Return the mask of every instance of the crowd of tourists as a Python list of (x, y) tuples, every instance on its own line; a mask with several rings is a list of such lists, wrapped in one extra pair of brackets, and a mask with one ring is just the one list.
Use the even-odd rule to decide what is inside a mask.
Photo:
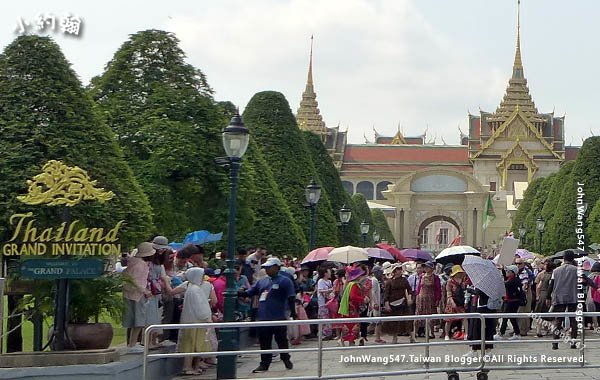
[[(318, 326), (310, 321), (314, 319), (336, 319), (335, 323), (324, 325), (321, 330), (323, 340), (336, 340), (339, 345), (385, 344), (384, 336), (389, 336), (392, 344), (404, 338), (411, 343), (423, 338), (434, 339), (481, 340), (481, 320), (477, 318), (451, 317), (443, 319), (421, 319), (387, 322), (369, 322), (369, 317), (386, 316), (509, 312), (514, 313), (535, 313), (526, 318), (485, 319), (486, 349), (493, 349), (493, 340), (516, 339), (532, 334), (541, 337), (552, 334), (557, 340), (562, 332), (564, 318), (543, 318), (545, 312), (575, 311), (578, 299), (578, 281), (583, 284), (587, 310), (600, 310), (600, 263), (585, 262), (583, 276), (578, 272), (573, 251), (567, 250), (562, 261), (540, 258), (525, 260), (516, 255), (512, 265), (496, 267), (504, 280), (503, 298), (495, 301), (483, 290), (473, 285), (463, 267), (451, 263), (444, 265), (422, 260), (401, 263), (369, 262), (348, 265), (326, 262), (316, 267), (302, 266), (297, 258), (270, 256), (265, 249), (259, 247), (247, 251), (241, 249), (235, 254), (235, 282), (237, 297), (235, 313), (238, 320), (260, 321), (296, 319), (307, 320), (306, 325), (261, 327), (251, 330), (263, 350), (271, 349), (273, 339), (281, 350), (318, 337)], [(176, 252), (169, 247), (165, 237), (158, 236), (151, 241), (140, 244), (118, 268), (131, 277), (123, 292), (127, 306), (123, 324), (128, 330), (128, 347), (133, 351), (144, 350), (139, 344), (139, 335), (150, 324), (210, 322), (222, 321), (226, 283), (224, 254), (206, 254), (202, 246), (188, 245)], [(217, 350), (218, 341), (215, 329), (197, 329), (167, 330), (151, 337), (151, 348), (178, 343), (179, 350), (187, 352), (208, 352)], [(197, 360), (185, 357), (184, 374), (197, 374), (217, 363), (215, 356)], [(263, 354), (259, 365), (253, 372), (267, 372), (273, 359), (272, 354)], [(293, 369), (290, 354), (284, 353), (279, 356), (287, 369)], [(572, 318), (569, 322), (571, 339), (577, 338), (576, 322)], [(366, 318), (364, 323), (345, 323), (344, 318)], [(466, 356), (482, 348), (475, 343)], [(585, 320), (589, 328), (597, 326), (597, 321)], [(512, 335), (506, 335), (510, 323)], [(571, 348), (576, 348), (575, 340), (571, 340)], [(552, 349), (558, 349), (558, 343), (554, 343)]]

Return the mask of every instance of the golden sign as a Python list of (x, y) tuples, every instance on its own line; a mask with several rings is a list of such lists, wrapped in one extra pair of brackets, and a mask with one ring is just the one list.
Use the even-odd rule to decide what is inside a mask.
[(18, 200), (29, 205), (36, 205), (45, 204), (49, 206), (63, 205), (71, 207), (79, 203), (83, 200), (95, 200), (100, 202), (104, 202), (113, 198), (115, 194), (110, 191), (104, 191), (104, 189), (95, 187), (97, 181), (91, 180), (86, 171), (76, 166), (70, 167), (59, 161), (54, 160), (50, 160), (42, 168), (43, 172), (37, 175), (27, 182), (29, 186), (28, 194), (16, 197)]

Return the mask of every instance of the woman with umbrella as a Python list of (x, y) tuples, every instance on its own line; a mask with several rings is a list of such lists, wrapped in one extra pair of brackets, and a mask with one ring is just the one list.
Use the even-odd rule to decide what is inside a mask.
[[(339, 313), (342, 317), (351, 318), (357, 318), (359, 317), (362, 305), (369, 304), (369, 297), (364, 296), (359, 284), (361, 279), (366, 273), (361, 267), (354, 267), (347, 273), (347, 284), (341, 299), (339, 309)], [(359, 336), (359, 325), (355, 323), (347, 323), (344, 327), (344, 334), (341, 341), (342, 346), (344, 341), (348, 341), (350, 345), (354, 345), (356, 340)]]
[[(466, 277), (466, 274), (460, 265), (453, 265), (449, 281), (447, 282), (445, 287), (446, 305), (444, 311), (445, 314), (456, 314), (465, 313), (465, 288), (464, 281)], [(445, 336), (445, 340), (449, 340), (451, 335), (450, 330), (453, 323), (462, 320), (459, 318), (449, 318), (445, 320), (445, 327), (444, 332)], [(464, 334), (460, 333), (454, 338), (459, 339), (464, 338)]]
[[(507, 313), (517, 313), (524, 296), (520, 279), (517, 277), (518, 269), (517, 265), (510, 265), (506, 267), (506, 282), (505, 280), (506, 295), (504, 307), (504, 311)], [(508, 321), (510, 319), (511, 324), (513, 327), (513, 335), (510, 339), (520, 339), (520, 329), (517, 317), (516, 318), (503, 318), (500, 329), (500, 334), (494, 336), (494, 340), (501, 340), (506, 332)]]
[[(384, 292), (384, 310), (388, 316), (393, 316), (410, 315), (409, 299), (412, 297), (413, 292), (407, 280), (403, 275), (402, 264), (396, 263), (386, 268), (385, 274), (393, 277), (385, 283)], [(397, 343), (398, 339), (398, 335), (405, 334), (411, 334), (410, 342), (414, 342), (411, 325), (411, 321), (395, 321), (384, 323), (383, 328), (385, 333), (392, 335), (392, 343)]]
[[(439, 277), (434, 272), (435, 264), (433, 261), (429, 261), (423, 264), (423, 273), (420, 277), (419, 283), (416, 292), (416, 315), (424, 315), (435, 314), (442, 295), (441, 284)], [(426, 322), (425, 320), (415, 320), (415, 330), (423, 329)], [(431, 320), (428, 320), (427, 323), (430, 327), (429, 334), (429, 338), (433, 339), (434, 338)], [(424, 337), (425, 333), (423, 332), (419, 337)]]

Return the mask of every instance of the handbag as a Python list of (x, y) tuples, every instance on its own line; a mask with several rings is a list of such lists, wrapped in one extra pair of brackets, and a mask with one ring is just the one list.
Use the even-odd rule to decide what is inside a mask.
[(405, 297), (407, 301), (408, 306), (409, 305), (412, 305), (414, 301), (412, 297), (413, 296), (409, 294), (407, 290), (405, 290)]

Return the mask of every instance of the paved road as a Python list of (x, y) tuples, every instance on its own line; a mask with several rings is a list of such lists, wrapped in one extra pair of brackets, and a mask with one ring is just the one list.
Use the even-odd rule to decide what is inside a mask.
[[(551, 343), (534, 343), (538, 338), (528, 337), (516, 343), (497, 344), (489, 354), (489, 364), (496, 366), (504, 366), (502, 370), (494, 370), (489, 373), (489, 379), (501, 379), (510, 380), (527, 379), (556, 380), (568, 378), (575, 379), (600, 379), (600, 370), (579, 368), (559, 369), (560, 361), (566, 362), (572, 361), (571, 365), (579, 365), (580, 351), (571, 349), (565, 344), (561, 344), (559, 350), (551, 350)], [(323, 374), (328, 375), (360, 372), (393, 371), (425, 368), (425, 347), (400, 346), (384, 347), (373, 345), (374, 350), (357, 346), (349, 351), (337, 351), (323, 352)], [(264, 378), (283, 378), (295, 376), (309, 376), (317, 374), (317, 353), (292, 353), (292, 360), (295, 366), (293, 370), (285, 370), (283, 363), (277, 359), (273, 362), (269, 371), (261, 374), (251, 374), (252, 370), (258, 365), (259, 360), (258, 356), (248, 355), (239, 357), (237, 374), (239, 378), (259, 379)], [(469, 351), (468, 346), (459, 341), (459, 345), (431, 347), (430, 356), (434, 362), (429, 363), (431, 368), (461, 367), (461, 360), (468, 366), (467, 360), (462, 355)], [(425, 380), (423, 379), (442, 380), (448, 379), (446, 373), (389, 376), (368, 376), (372, 379)], [(600, 342), (587, 342), (584, 360), (589, 364), (600, 364)], [(209, 379), (216, 379), (216, 369), (211, 369), (201, 376), (179, 376), (176, 380)], [(459, 372), (460, 379), (476, 379), (476, 372)], [(317, 341), (307, 341), (296, 348), (317, 347)], [(324, 342), (324, 347), (338, 347), (335, 341)], [(544, 367), (542, 369), (526, 369), (532, 366)], [(401, 338), (399, 343), (407, 343), (407, 338)], [(437, 338), (434, 342), (444, 342)], [(367, 363), (357, 363), (366, 359)], [(391, 337), (383, 337), (389, 341)], [(388, 364), (383, 363), (387, 358)]]

